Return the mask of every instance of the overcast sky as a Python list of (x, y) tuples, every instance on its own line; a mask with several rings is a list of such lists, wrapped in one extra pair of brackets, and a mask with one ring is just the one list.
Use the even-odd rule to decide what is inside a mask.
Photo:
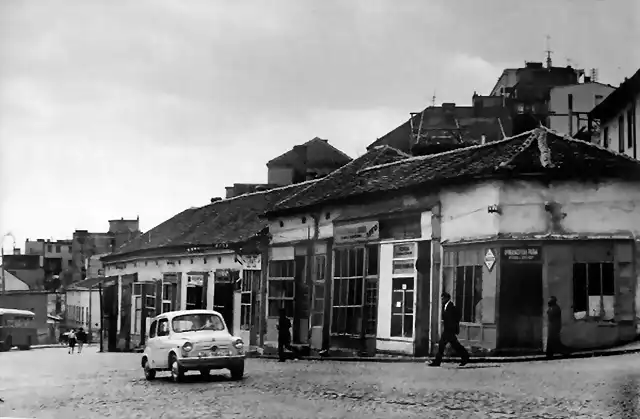
[(437, 100), (469, 105), (473, 92), (488, 93), (504, 67), (520, 66), (526, 61), (543, 61), (547, 33), (551, 36), (554, 64), (598, 68), (601, 81), (617, 85), (640, 67), (640, 2), (633, 0), (600, 1), (594, 0), (414, 0), (320, 0), (218, 1), (212, 0), (0, 0), (0, 235), (12, 231), (22, 248), (26, 238), (70, 238), (74, 230), (107, 231), (109, 219), (139, 217), (145, 231), (186, 208), (207, 204), (212, 196), (224, 196), (224, 186), (237, 182), (266, 182), (266, 161), (318, 135), (354, 157), (363, 153), (368, 144), (408, 119), (409, 113), (430, 104), (435, 90)]

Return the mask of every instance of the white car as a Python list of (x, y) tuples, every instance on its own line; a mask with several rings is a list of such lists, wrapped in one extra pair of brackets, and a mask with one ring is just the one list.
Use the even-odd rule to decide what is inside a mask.
[(157, 371), (170, 371), (172, 380), (177, 383), (182, 380), (186, 371), (197, 370), (203, 375), (208, 376), (212, 369), (229, 369), (232, 379), (239, 380), (243, 378), (245, 361), (244, 343), (241, 339), (230, 334), (222, 317), (218, 312), (209, 310), (187, 310), (181, 311), (167, 312), (157, 316), (151, 322), (148, 338), (141, 362), (147, 380), (154, 380)]

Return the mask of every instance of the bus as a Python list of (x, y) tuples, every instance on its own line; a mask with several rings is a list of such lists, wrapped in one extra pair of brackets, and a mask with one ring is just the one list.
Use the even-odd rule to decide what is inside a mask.
[(33, 344), (37, 342), (37, 329), (34, 325), (35, 314), (30, 311), (24, 310), (0, 308), (0, 352), (9, 351), (12, 347), (16, 346), (21, 350), (28, 350)]

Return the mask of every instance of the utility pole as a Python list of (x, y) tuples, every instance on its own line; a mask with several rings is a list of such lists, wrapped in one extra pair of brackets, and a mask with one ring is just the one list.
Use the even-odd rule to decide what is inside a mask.
[(103, 321), (104, 317), (103, 308), (103, 299), (102, 286), (102, 282), (100, 282), (99, 285), (99, 290), (100, 312), (100, 352), (104, 352), (104, 336), (103, 325), (104, 327)]

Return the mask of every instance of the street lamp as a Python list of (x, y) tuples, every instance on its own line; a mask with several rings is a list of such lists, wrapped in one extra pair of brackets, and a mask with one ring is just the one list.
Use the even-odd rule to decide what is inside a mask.
[(8, 232), (2, 236), (2, 242), (0, 243), (1, 251), (2, 265), (1, 270), (2, 270), (1, 274), (2, 278), (2, 293), (6, 292), (5, 271), (4, 247), (4, 239), (7, 237), (11, 237), (13, 243), (11, 248), (15, 248), (16, 242), (15, 238), (11, 232)]

